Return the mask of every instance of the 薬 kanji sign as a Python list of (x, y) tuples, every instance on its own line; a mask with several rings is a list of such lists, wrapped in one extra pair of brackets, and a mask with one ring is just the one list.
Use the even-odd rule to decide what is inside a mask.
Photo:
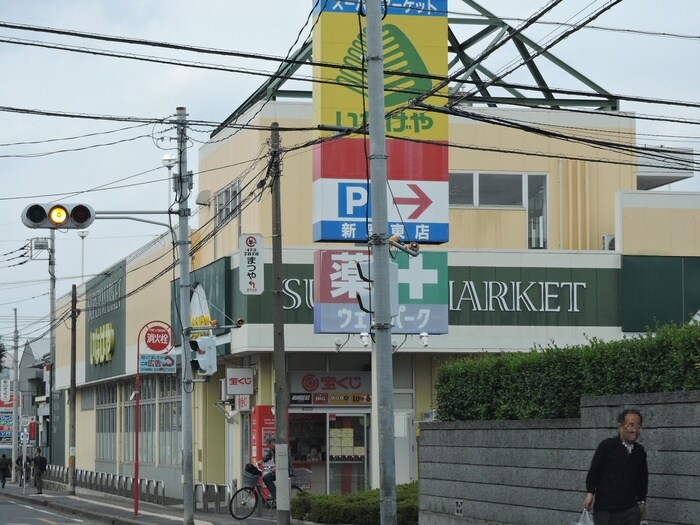
[[(318, 250), (314, 255), (314, 333), (347, 333), (354, 334), (370, 331), (370, 314), (361, 310), (356, 298), (357, 293), (368, 288), (369, 284), (360, 278), (356, 264), (368, 261), (368, 250)], [(411, 257), (400, 251), (393, 260), (398, 264), (398, 315), (393, 318), (392, 333), (417, 334), (423, 332), (442, 335), (448, 331), (448, 277), (446, 252), (422, 252), (416, 257)]]

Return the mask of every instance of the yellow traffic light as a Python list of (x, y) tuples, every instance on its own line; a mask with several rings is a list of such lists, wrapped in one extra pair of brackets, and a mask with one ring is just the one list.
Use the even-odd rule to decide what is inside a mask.
[(67, 210), (64, 206), (58, 205), (54, 206), (49, 210), (48, 217), (51, 222), (58, 227), (62, 226), (68, 219), (69, 215)]
[(60, 204), (42, 203), (37, 203), (28, 205), (22, 212), (21, 219), (24, 225), (30, 228), (69, 229), (83, 229), (88, 227), (96, 218), (95, 212), (92, 207), (86, 204), (72, 204), (64, 203)]

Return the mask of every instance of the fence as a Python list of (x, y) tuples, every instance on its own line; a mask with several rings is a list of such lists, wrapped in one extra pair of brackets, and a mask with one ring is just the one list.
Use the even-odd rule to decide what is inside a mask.
[[(89, 490), (129, 498), (134, 498), (134, 478), (130, 476), (76, 469), (76, 475), (75, 486)], [(204, 512), (228, 513), (228, 505), (232, 492), (231, 488), (225, 484), (198, 483), (194, 488), (194, 494), (195, 510), (200, 510)], [(139, 501), (163, 505), (167, 504), (163, 481), (144, 478), (139, 478)], [(44, 476), (44, 480), (68, 486), (68, 468), (63, 466), (49, 465)], [(182, 503), (180, 498), (177, 503)]]
[(606, 396), (581, 398), (581, 419), (517, 421), (482, 421), (421, 423), (419, 441), (419, 525), (471, 525), (480, 524), (535, 525), (558, 525), (577, 521), (585, 493), (585, 476), (595, 448), (600, 441), (617, 433), (616, 416), (623, 407), (639, 408), (643, 415), (643, 429), (640, 441), (647, 450), (649, 469), (648, 516), (649, 524), (696, 525), (700, 512), (700, 391), (626, 396)]

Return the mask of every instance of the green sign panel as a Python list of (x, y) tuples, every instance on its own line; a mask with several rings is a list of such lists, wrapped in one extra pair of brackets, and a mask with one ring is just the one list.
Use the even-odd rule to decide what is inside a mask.
[(527, 267), (449, 267), (450, 287), (450, 325), (573, 326), (619, 326), (619, 270), (606, 268), (533, 268)]
[(643, 332), (660, 324), (675, 323), (687, 323), (700, 309), (700, 258), (694, 257), (628, 256), (622, 256), (621, 294), (622, 298), (622, 330), (630, 332)]
[(86, 307), (83, 313), (86, 322), (85, 365), (85, 375), (86, 381), (91, 381), (108, 378), (125, 374), (125, 368), (126, 282), (126, 260), (122, 261), (97, 277), (88, 281), (86, 287)]

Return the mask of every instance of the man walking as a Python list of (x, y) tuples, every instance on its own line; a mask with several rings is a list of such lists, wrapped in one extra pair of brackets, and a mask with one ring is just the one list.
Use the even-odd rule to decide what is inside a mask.
[(646, 515), (646, 498), (648, 483), (648, 470), (646, 453), (642, 445), (637, 442), (641, 431), (642, 417), (639, 411), (632, 409), (625, 409), (618, 417), (618, 436), (603, 440), (596, 449), (586, 479), (586, 494), (583, 504), (584, 509), (593, 511), (595, 525), (639, 525)]
[(35, 485), (37, 490), (37, 494), (42, 494), (43, 482), (43, 475), (46, 469), (47, 465), (47, 461), (45, 457), (41, 453), (41, 448), (37, 447), (35, 451), (35, 455), (33, 459), (33, 469)]
[(11, 459), (7, 458), (6, 454), (2, 454), (0, 458), (0, 483), (2, 488), (5, 488), (6, 482), (6, 478), (11, 475)]

